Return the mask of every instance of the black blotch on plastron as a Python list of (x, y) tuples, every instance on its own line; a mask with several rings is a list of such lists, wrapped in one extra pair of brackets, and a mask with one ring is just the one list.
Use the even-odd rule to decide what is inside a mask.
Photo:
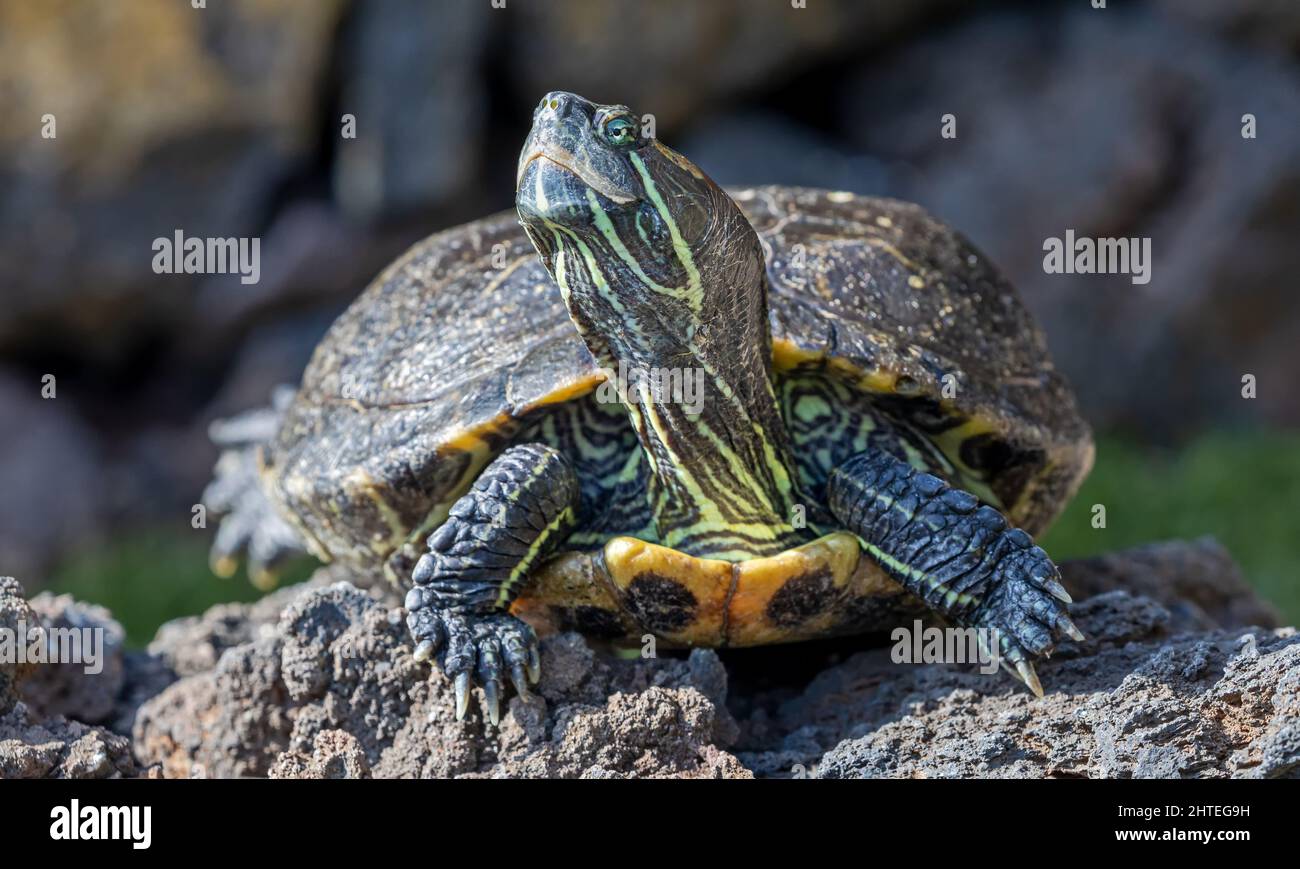
[(658, 574), (647, 572), (639, 575), (628, 586), (625, 592), (625, 605), (636, 621), (645, 628), (653, 632), (671, 632), (680, 630), (696, 618), (698, 602), (694, 594), (679, 583)]
[(621, 638), (627, 635), (626, 628), (617, 613), (591, 605), (559, 608), (561, 629), (566, 631), (573, 630), (591, 638), (608, 640)]
[(828, 568), (822, 567), (790, 579), (773, 595), (765, 610), (767, 618), (781, 628), (794, 628), (823, 612), (835, 601), (833, 578)]

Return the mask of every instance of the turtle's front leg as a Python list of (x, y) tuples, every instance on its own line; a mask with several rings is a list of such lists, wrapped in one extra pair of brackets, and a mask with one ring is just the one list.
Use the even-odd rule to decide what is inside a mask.
[(457, 719), (463, 717), (468, 706), (470, 685), (475, 675), (484, 689), (490, 720), (496, 725), (505, 674), (509, 673), (517, 690), (524, 693), (528, 681), (537, 679), (539, 662), (536, 636), (528, 625), (508, 613), (509, 607), (540, 560), (566, 538), (576, 521), (580, 498), (578, 481), (568, 460), (552, 447), (533, 443), (509, 448), (487, 466), (469, 491), (452, 505), (447, 520), (428, 538), (428, 549), (412, 571), (415, 584), (406, 599), (408, 626), (417, 645), (415, 656), (419, 661), (436, 657), (444, 672), (455, 681)]
[(1060, 633), (1083, 639), (1066, 612), (1070, 599), (1059, 581), (1059, 569), (1023, 530), (1011, 527), (1003, 515), (974, 497), (879, 450), (856, 454), (831, 473), (828, 504), (837, 518), (861, 539), (868, 553), (887, 573), (932, 608), (960, 625), (995, 630), (1002, 662), (1041, 697), (1042, 690), (1030, 657), (1050, 654)]

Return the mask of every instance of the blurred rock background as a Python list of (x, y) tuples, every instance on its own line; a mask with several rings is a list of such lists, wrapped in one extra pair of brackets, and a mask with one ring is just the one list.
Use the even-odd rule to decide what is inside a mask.
[[(1294, 618), (1300, 609), (1294, 566), (1300, 561), (1300, 389), (1300, 4), (1275, 0), (1114, 0), (1098, 11), (1086, 1), (966, 4), (952, 0), (811, 0), (800, 10), (785, 0), (510, 0), (499, 10), (488, 0), (210, 0), (199, 10), (187, 0), (0, 0), (0, 466), (0, 572), (18, 575), (30, 591), (48, 582), (110, 605), (134, 636), (149, 636), (158, 621), (249, 590), (211, 579), (202, 558), (211, 531), (190, 529), (191, 512), (216, 457), (204, 434), (211, 419), (264, 402), (275, 384), (295, 381), (327, 325), (385, 263), (428, 232), (511, 206), (515, 159), (540, 93), (563, 88), (656, 115), (659, 134), (725, 184), (781, 182), (831, 187), (916, 200), (960, 228), (1000, 264), (1044, 323), (1058, 364), (1069, 374), (1103, 440), (1095, 479), (1050, 539), (1063, 554), (1081, 554), (1173, 534), (1216, 533)], [(1136, 287), (1127, 276), (1045, 275), (1041, 243), (1070, 229), (1080, 236), (1151, 236), (1152, 283)], [(189, 236), (260, 237), (262, 277), (154, 275), (152, 241), (180, 230)], [(1106, 497), (1110, 529), (1090, 529), (1088, 506)], [(940, 138), (940, 117), (956, 115), (958, 138)], [(1258, 399), (1240, 397), (1244, 373), (1257, 377)], [(1244, 113), (1257, 116), (1258, 138), (1241, 138)], [(41, 397), (43, 375), (56, 375), (56, 398)], [(345, 114), (355, 116), (356, 139), (340, 136)], [(57, 138), (42, 138), (43, 116), (54, 116)]]

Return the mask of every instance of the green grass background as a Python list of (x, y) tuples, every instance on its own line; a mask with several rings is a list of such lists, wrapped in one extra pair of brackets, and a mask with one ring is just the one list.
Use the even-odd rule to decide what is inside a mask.
[[(1088, 555), (1158, 540), (1214, 535), (1228, 548), (1261, 594), (1279, 606), (1292, 624), (1300, 620), (1300, 435), (1240, 432), (1207, 434), (1178, 450), (1150, 450), (1121, 437), (1100, 437), (1095, 468), (1076, 498), (1040, 543), (1057, 559)], [(242, 574), (227, 580), (217, 579), (207, 568), (207, 548), (213, 531), (191, 531), (186, 523), (178, 529), (155, 528), (119, 537), (111, 544), (75, 555), (52, 577), (52, 588), (109, 607), (123, 625), (133, 646), (146, 645), (162, 621), (199, 612), (220, 601), (255, 599), (259, 594)], [(1106, 505), (1106, 528), (1092, 528), (1092, 505)], [(285, 581), (300, 581), (310, 573), (311, 565), (301, 564), (291, 571)]]

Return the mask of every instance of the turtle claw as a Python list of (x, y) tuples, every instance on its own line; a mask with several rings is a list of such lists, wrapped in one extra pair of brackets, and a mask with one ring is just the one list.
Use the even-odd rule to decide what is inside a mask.
[(1032, 664), (1027, 661), (1023, 660), (1016, 662), (1016, 669), (1018, 677), (1025, 683), (1036, 696), (1040, 698), (1044, 697), (1044, 692), (1040, 681)]
[(517, 693), (523, 695), (528, 694), (528, 687), (530, 683), (529, 676), (524, 665), (516, 664), (511, 667), (511, 681)]
[(476, 681), (483, 688), (487, 720), (494, 726), (498, 725), (507, 674), (519, 695), (527, 694), (527, 682), (537, 680), (540, 658), (535, 634), (527, 624), (506, 613), (482, 614), (435, 608), (418, 587), (407, 596), (407, 624), (416, 645), (413, 657), (419, 662), (434, 660), (446, 675), (453, 680), (456, 719), (461, 721), (468, 711), (472, 687)]
[(1073, 603), (1073, 599), (1059, 582), (1053, 579), (1047, 579), (1042, 584), (1042, 588), (1054, 597), (1067, 605)]
[(488, 719), (492, 726), (497, 726), (499, 722), (500, 712), (500, 688), (497, 682), (489, 681), (484, 685), (484, 696), (488, 714)]
[(468, 708), (471, 683), (470, 674), (465, 671), (456, 676), (454, 685), (455, 699), (455, 712), (457, 721), (463, 720)]
[(1032, 663), (1033, 658), (1050, 656), (1062, 635), (1081, 641), (1083, 635), (1069, 617), (1066, 607), (1068, 596), (1058, 582), (1059, 572), (1043, 550), (1029, 543), (1026, 535), (1024, 546), (1017, 546), (999, 567), (992, 587), (971, 616), (973, 626), (995, 632), (999, 652), (1006, 669), (1022, 681), (1038, 697), (1044, 696), (1043, 688)]
[(1062, 630), (1075, 641), (1082, 642), (1086, 640), (1085, 636), (1077, 627), (1068, 616), (1059, 616), (1057, 622), (1057, 627)]

